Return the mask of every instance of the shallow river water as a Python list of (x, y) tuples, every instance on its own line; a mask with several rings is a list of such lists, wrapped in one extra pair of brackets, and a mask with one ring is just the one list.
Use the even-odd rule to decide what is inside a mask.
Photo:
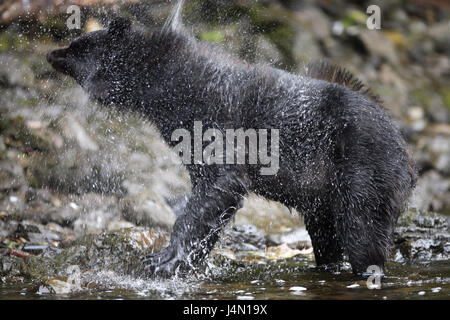
[(347, 269), (340, 272), (326, 272), (315, 269), (311, 258), (303, 257), (295, 257), (282, 263), (276, 262), (257, 267), (220, 267), (205, 275), (192, 279), (160, 281), (143, 280), (117, 276), (107, 272), (98, 275), (97, 279), (93, 279), (90, 285), (91, 289), (85, 289), (69, 294), (51, 294), (42, 289), (39, 283), (31, 281), (14, 281), (10, 279), (5, 283), (0, 284), (0, 299), (209, 299), (321, 299), (450, 299), (450, 261), (436, 261), (410, 265), (391, 262), (387, 264), (387, 276), (381, 281), (381, 289), (368, 289), (366, 281), (354, 276)]

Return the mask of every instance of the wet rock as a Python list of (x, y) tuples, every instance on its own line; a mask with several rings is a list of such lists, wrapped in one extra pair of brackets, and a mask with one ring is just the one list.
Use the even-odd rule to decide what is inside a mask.
[(67, 234), (67, 228), (63, 228), (63, 227), (56, 223), (48, 222), (50, 223), (47, 223), (45, 227), (46, 227), (47, 230), (63, 235)]
[(74, 221), (78, 219), (80, 215), (80, 211), (68, 206), (63, 207), (53, 207), (49, 209), (41, 209), (27, 210), (23, 212), (20, 216), (24, 218), (38, 220), (42, 223), (55, 223), (60, 226), (66, 227), (69, 226), (73, 226)]
[(280, 261), (287, 260), (291, 258), (299, 255), (310, 256), (313, 252), (312, 248), (302, 250), (294, 249), (290, 248), (287, 244), (283, 244), (275, 247), (268, 247), (263, 251), (235, 251), (226, 248), (222, 249), (217, 249), (213, 251), (212, 258), (216, 259), (219, 257), (223, 259), (238, 262), (250, 263), (255, 264), (266, 264), (272, 261)]
[(24, 194), (23, 192), (11, 192), (7, 194), (1, 194), (0, 192), (0, 210), (4, 210), (6, 212), (18, 212), (22, 211), (25, 207)]
[(450, 56), (450, 38), (448, 22), (440, 22), (442, 23), (437, 23), (429, 28), (427, 28), (428, 33), (433, 40), (435, 41), (436, 45), (436, 49), (444, 53), (448, 56)]
[(0, 162), (0, 192), (4, 192), (17, 190), (25, 186), (26, 183), (22, 167), (18, 164), (12, 161), (4, 160)]
[(29, 188), (26, 193), (26, 199), (27, 205), (31, 206), (32, 207), (41, 207), (48, 206), (52, 205), (52, 200), (54, 199), (52, 193), (47, 189), (39, 189)]
[[(433, 122), (442, 123), (449, 123), (450, 121), (450, 110), (447, 109), (444, 104), (441, 97), (439, 96), (433, 96), (430, 101), (430, 103), (427, 109), (427, 115)], [(442, 70), (442, 67), (438, 69)]]
[(255, 47), (255, 53), (257, 57), (258, 62), (264, 62), (270, 64), (274, 66), (280, 66), (283, 61), (283, 56), (277, 48), (268, 38), (264, 36), (260, 36), (254, 41), (256, 42)]
[(425, 116), (425, 112), (423, 108), (416, 106), (414, 107), (410, 107), (408, 110), (408, 118), (411, 127), (414, 131), (419, 132), (423, 131), (427, 124), (427, 122), (424, 116)]
[(38, 152), (48, 152), (52, 151), (56, 148), (61, 146), (62, 142), (59, 136), (45, 124), (39, 121), (28, 120), (21, 116), (13, 117), (10, 118), (7, 116), (0, 120), (0, 130), (7, 140), (9, 144), (27, 153)]
[(15, 217), (19, 219), (30, 219), (39, 222), (54, 231), (67, 233), (67, 227), (74, 228), (76, 222), (75, 232), (82, 235), (85, 230), (89, 230), (89, 232), (98, 233), (104, 230), (110, 221), (118, 218), (119, 214), (116, 197), (98, 195), (90, 193), (81, 196), (57, 197), (46, 190), (36, 190), (39, 192), (28, 191), (29, 200), (27, 208), (22, 212), (16, 213)]
[(450, 177), (450, 141), (449, 137), (439, 136), (435, 136), (428, 144), (427, 142), (427, 147), (432, 157), (432, 163), (434, 167), (444, 174)]
[(371, 30), (361, 29), (359, 32), (359, 37), (364, 44), (368, 52), (373, 55), (381, 57), (388, 61), (393, 65), (397, 65), (399, 61), (397, 53), (393, 44), (389, 38), (385, 36), (383, 32), (375, 32)]
[(23, 221), (19, 223), (15, 232), (15, 236), (16, 238), (20, 238), (21, 237), (27, 239), (25, 240), (30, 240), (30, 233), (32, 234), (36, 234), (40, 233), (40, 228), (35, 222), (29, 221)]
[(294, 43), (293, 50), (293, 56), (299, 61), (304, 62), (302, 63), (308, 62), (321, 55), (319, 45), (317, 41), (311, 33), (307, 32), (300, 32), (297, 36)]
[[(32, 87), (34, 84), (34, 77), (33, 72), (29, 65), (18, 57), (14, 55), (4, 54), (0, 54), (0, 64), (3, 68), (0, 69), (0, 77), (2, 80), (3, 86), (9, 86)], [(11, 34), (10, 37), (18, 37), (14, 34)]]
[(9, 234), (9, 233), (6, 229), (6, 223), (4, 221), (0, 220), (0, 239), (6, 238)]
[(256, 226), (257, 229), (263, 232), (266, 236), (272, 234), (277, 234), (292, 231), (294, 228), (303, 226), (299, 214), (294, 210), (290, 211), (287, 207), (275, 202), (269, 201), (255, 195), (251, 195), (245, 199), (243, 207), (236, 214), (234, 220), (234, 225), (250, 224)]
[(115, 220), (119, 219), (118, 203), (116, 198), (111, 196), (103, 196), (93, 193), (89, 193), (77, 198), (74, 202), (68, 203), (77, 211), (78, 208), (79, 213), (73, 224), (74, 230), (77, 234), (81, 235), (83, 234), (100, 233), (107, 229), (108, 224)]
[(17, 260), (19, 260), (15, 257), (9, 256), (4, 256), (0, 257), (0, 273), (3, 275), (16, 276), (20, 274), (20, 270), (18, 267)]
[(102, 232), (106, 227), (108, 223), (108, 218), (105, 219), (104, 212), (95, 210), (93, 210), (74, 221), (73, 225), (75, 233), (79, 235), (86, 234), (98, 234)]
[[(0, 230), (0, 239), (3, 239), (9, 236), (12, 236), (13, 234), (17, 229), (17, 227), (19, 223), (18, 221), (8, 219), (8, 216), (6, 215), (1, 217), (2, 219), (0, 222), (1, 229)], [(3, 220), (4, 218), (4, 222)]]
[(134, 228), (135, 226), (135, 225), (127, 221), (113, 221), (108, 224), (107, 229), (108, 232), (118, 231), (122, 229), (127, 229)]
[(450, 235), (448, 225), (448, 219), (444, 216), (434, 213), (417, 210), (409, 210), (401, 216), (394, 234), (395, 240), (396, 256), (395, 260), (400, 262), (405, 261), (413, 261), (448, 260), (450, 257)]
[(245, 251), (266, 250), (266, 240), (263, 233), (256, 228), (255, 226), (251, 225), (236, 225), (231, 228), (226, 230), (225, 230), (224, 234), (220, 243), (220, 248), (224, 249), (228, 249), (234, 251)]
[[(77, 265), (83, 274), (83, 279), (89, 282), (89, 277), (102, 270), (110, 270), (122, 274), (135, 274), (139, 276), (142, 272), (142, 257), (147, 253), (161, 250), (168, 240), (168, 233), (156, 228), (149, 230), (136, 228), (129, 230), (125, 230), (97, 235), (88, 235), (74, 241), (67, 243), (61, 248), (50, 246), (43, 250), (41, 254), (25, 259), (21, 257), (12, 255), (0, 255), (0, 275), (4, 276), (19, 275), (34, 279), (40, 279), (46, 281), (56, 277), (70, 277), (73, 273), (73, 265)], [(63, 278), (62, 281), (68, 281)]]
[(22, 250), (26, 252), (28, 252), (35, 255), (38, 254), (42, 253), (45, 249), (47, 249), (49, 245), (25, 245)]
[(413, 192), (409, 202), (412, 208), (417, 208), (422, 210), (445, 211), (450, 208), (450, 179), (444, 179), (436, 170), (431, 170), (422, 175), (419, 179), (416, 187)]
[(97, 144), (91, 136), (87, 131), (85, 127), (81, 124), (79, 120), (72, 116), (67, 116), (59, 122), (60, 129), (66, 139), (67, 143), (73, 142), (77, 144), (78, 147), (83, 150), (98, 151), (99, 148)]
[(4, 160), (5, 157), (6, 147), (5, 145), (3, 136), (0, 135), (0, 160)]
[[(310, 32), (312, 32), (315, 38), (322, 40), (329, 38), (331, 35), (331, 24), (330, 20), (322, 11), (317, 9), (318, 8), (310, 7), (308, 8), (304, 8), (296, 12), (296, 16), (300, 23), (305, 28)], [(300, 31), (304, 33), (304, 30)]]
[(300, 249), (309, 248), (312, 246), (310, 237), (305, 227), (301, 227), (293, 230), (294, 231), (278, 234), (273, 234), (269, 236), (270, 245), (276, 245), (287, 244), (291, 247)]
[(129, 221), (137, 225), (148, 226), (158, 226), (166, 228), (171, 228), (175, 222), (176, 218), (175, 214), (163, 198), (150, 190), (145, 190), (137, 194), (127, 197), (121, 201), (120, 206), (123, 217)]
[(50, 226), (45, 226), (36, 222), (28, 220), (24, 220), (18, 223), (16, 231), (14, 233), (14, 238), (23, 238), (31, 244), (44, 244), (56, 241), (62, 240), (63, 235), (59, 231), (55, 231), (54, 232), (55, 228)]
[(37, 293), (40, 294), (49, 294), (66, 295), (80, 289), (80, 288), (75, 285), (72, 283), (55, 278), (54, 278), (47, 281), (46, 281), (44, 285), (40, 286)]
[(276, 260), (281, 259), (288, 259), (301, 254), (305, 255), (309, 255), (313, 253), (312, 248), (309, 248), (305, 250), (292, 249), (286, 244), (281, 244), (281, 245), (274, 247), (270, 247), (268, 248), (263, 256), (267, 258), (268, 259)]
[(389, 64), (383, 63), (380, 68), (378, 75), (379, 81), (383, 84), (379, 85), (375, 85), (374, 88), (376, 91), (382, 98), (385, 103), (394, 114), (398, 116), (402, 116), (405, 105), (407, 105), (408, 101), (410, 95), (408, 87), (406, 82), (396, 70)]

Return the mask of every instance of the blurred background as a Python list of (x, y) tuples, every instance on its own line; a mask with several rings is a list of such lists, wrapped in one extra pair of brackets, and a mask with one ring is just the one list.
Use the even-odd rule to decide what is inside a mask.
[[(78, 35), (105, 27), (113, 16), (119, 15), (131, 18), (137, 27), (150, 31), (163, 25), (176, 1), (100, 0), (0, 0), (0, 275), (24, 275), (32, 278), (65, 274), (52, 259), (67, 242), (88, 234), (97, 234), (142, 226), (170, 230), (191, 189), (187, 173), (150, 123), (132, 114), (120, 114), (91, 102), (74, 81), (54, 71), (45, 60), (46, 53), (54, 48), (66, 45)], [(183, 19), (187, 29), (200, 40), (213, 42), (249, 62), (269, 64), (295, 73), (302, 73), (307, 62), (326, 59), (350, 70), (384, 100), (385, 106), (403, 133), (416, 160), (420, 178), (396, 233), (394, 260), (400, 264), (413, 257), (429, 263), (430, 259), (446, 262), (434, 269), (442, 273), (423, 276), (438, 283), (449, 275), (450, 237), (447, 223), (450, 213), (450, 0), (341, 1), (337, 0), (187, 0), (183, 12)], [(301, 220), (287, 208), (251, 195), (235, 218), (234, 227), (226, 232), (222, 246), (229, 249), (224, 256), (232, 260), (239, 260), (233, 253), (244, 250), (265, 250), (266, 246), (277, 246), (275, 251), (262, 253), (250, 259), (289, 257), (300, 254), (311, 255), (311, 244)], [(140, 261), (143, 243), (157, 250), (159, 233), (152, 233), (140, 242), (141, 247), (117, 246), (111, 251), (82, 251), (93, 244), (87, 240), (82, 247), (73, 246), (80, 254), (61, 257), (61, 268), (78, 261), (85, 268), (104, 266), (108, 260), (120, 271), (128, 268), (132, 261)], [(380, 29), (370, 30), (367, 26), (369, 4), (381, 8)], [(74, 12), (66, 13), (70, 4), (80, 8), (80, 29), (69, 29), (66, 24)], [(409, 275), (418, 273), (411, 269), (404, 281), (405, 294), (410, 294)], [(36, 257), (25, 270), (21, 258)], [(401, 267), (395, 271), (401, 280), (405, 269)], [(51, 282), (52, 290), (67, 290)], [(308, 266), (314, 261), (307, 257), (303, 262)], [(234, 297), (234, 287), (229, 287), (230, 296)], [(129, 243), (121, 235), (119, 243)], [(429, 215), (431, 211), (446, 215)]]

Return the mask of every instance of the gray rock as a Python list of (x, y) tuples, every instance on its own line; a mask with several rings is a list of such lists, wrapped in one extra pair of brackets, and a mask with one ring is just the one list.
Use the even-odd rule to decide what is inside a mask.
[(450, 56), (450, 35), (448, 21), (443, 21), (445, 22), (437, 23), (428, 28), (427, 29), (429, 36), (436, 42), (436, 46), (438, 50), (445, 52), (447, 56)]
[(76, 219), (73, 224), (74, 230), (78, 235), (89, 234), (98, 234), (106, 230), (108, 225), (113, 221), (119, 219), (119, 208), (117, 199), (113, 196), (104, 196), (93, 193), (89, 193), (81, 196), (72, 198), (73, 202), (69, 203), (70, 206), (79, 212)]
[(283, 60), (283, 56), (274, 44), (268, 39), (262, 35), (256, 39), (256, 46), (255, 50), (256, 58), (257, 62), (263, 63), (267, 63), (274, 66), (277, 66), (281, 64)]
[(296, 37), (293, 48), (292, 52), (294, 57), (299, 61), (304, 63), (309, 61), (314, 60), (321, 55), (320, 47), (315, 37), (311, 33), (307, 32), (299, 32)]
[(427, 109), (427, 114), (431, 119), (433, 121), (439, 123), (449, 123), (450, 121), (450, 112), (445, 106), (440, 96), (435, 95), (431, 99), (430, 104)]
[(450, 208), (450, 179), (444, 179), (437, 171), (431, 170), (422, 175), (419, 179), (417, 185), (412, 194), (409, 200), (410, 207), (428, 211), (430, 210), (435, 211), (441, 211)]
[(290, 247), (301, 248), (307, 248), (312, 246), (310, 237), (305, 227), (300, 227), (290, 232), (270, 235), (269, 239), (272, 245), (288, 244)]
[(433, 158), (436, 159), (432, 163), (434, 164), (435, 168), (444, 174), (450, 177), (450, 140), (448, 137), (440, 136), (435, 136), (432, 140), (428, 145)]
[(397, 52), (393, 44), (382, 32), (378, 32), (370, 30), (362, 29), (359, 33), (359, 37), (364, 44), (368, 51), (373, 55), (381, 57), (387, 60), (393, 65), (397, 65), (399, 60), (398, 59)]
[(6, 147), (4, 143), (4, 139), (3, 136), (0, 135), (0, 159), (4, 159), (5, 157)]
[(18, 56), (5, 53), (0, 55), (0, 66), (4, 67), (0, 71), (0, 77), (3, 78), (2, 82), (9, 86), (32, 87), (34, 84), (34, 75), (32, 70), (29, 65), (26, 61), (22, 60)]
[(73, 226), (75, 233), (79, 235), (88, 234), (99, 234), (104, 231), (111, 220), (112, 219), (109, 215), (102, 211), (96, 210), (90, 210), (89, 212), (84, 214), (79, 218), (74, 221)]
[(122, 229), (129, 229), (135, 227), (135, 225), (127, 221), (124, 221), (120, 220), (118, 221), (112, 221), (108, 224), (107, 229), (108, 232), (112, 232), (121, 230)]
[(235, 252), (242, 251), (250, 251), (265, 250), (266, 246), (266, 241), (263, 233), (254, 226), (252, 225), (247, 224), (243, 225), (236, 225), (226, 230), (225, 231), (219, 246), (222, 249), (229, 249)]
[(13, 255), (0, 255), (0, 276), (14, 276), (19, 275), (46, 282), (55, 277), (68, 277), (73, 271), (74, 264), (82, 273), (82, 286), (87, 285), (100, 271), (113, 272), (124, 275), (142, 275), (142, 257), (148, 252), (160, 251), (166, 244), (168, 237), (168, 233), (156, 228), (149, 230), (137, 228), (129, 230), (124, 230), (111, 233), (104, 233), (100, 235), (88, 235), (69, 243), (61, 249), (50, 246), (44, 249), (41, 254), (24, 259)]
[(235, 225), (254, 225), (267, 236), (273, 234), (279, 234), (289, 232), (295, 229), (303, 226), (303, 224), (298, 213), (294, 210), (290, 211), (287, 207), (275, 202), (266, 200), (253, 194), (244, 200), (244, 205), (235, 215), (233, 223)]
[(63, 240), (63, 234), (53, 228), (47, 225), (45, 226), (34, 221), (28, 220), (23, 220), (18, 224), (16, 229), (14, 233), (14, 238), (23, 238), (27, 240), (29, 244), (33, 245), (37, 245)]
[(128, 196), (120, 201), (120, 206), (123, 217), (134, 224), (144, 226), (158, 226), (171, 229), (176, 219), (175, 214), (166, 202), (160, 195), (149, 190), (144, 190), (137, 194)]
[(8, 160), (0, 161), (0, 192), (4, 191), (15, 190), (22, 188), (26, 186), (26, 182), (23, 171), (22, 167), (17, 163)]
[[(320, 39), (325, 39), (331, 36), (331, 23), (329, 18), (320, 10), (316, 8), (312, 7), (308, 7), (300, 10), (301, 11), (296, 12), (296, 16), (301, 24), (310, 32), (312, 32), (315, 38)], [(299, 32), (305, 32), (303, 30)]]
[(450, 259), (450, 236), (448, 223), (448, 219), (444, 216), (434, 213), (417, 210), (410, 210), (401, 215), (394, 235), (395, 239), (396, 257), (395, 259), (400, 262), (407, 261), (415, 261), (446, 260)]
[(73, 116), (69, 115), (59, 122), (60, 128), (63, 134), (67, 141), (72, 141), (76, 143), (78, 147), (84, 150), (94, 151), (98, 151), (99, 147), (83, 125), (80, 122), (80, 121)]

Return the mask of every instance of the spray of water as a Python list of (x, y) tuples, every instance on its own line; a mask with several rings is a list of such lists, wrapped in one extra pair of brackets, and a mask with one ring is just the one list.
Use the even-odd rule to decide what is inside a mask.
[(177, 4), (173, 9), (163, 28), (166, 30), (170, 30), (174, 31), (180, 28), (182, 24), (181, 17), (182, 10), (184, 5), (184, 0), (179, 0)]

